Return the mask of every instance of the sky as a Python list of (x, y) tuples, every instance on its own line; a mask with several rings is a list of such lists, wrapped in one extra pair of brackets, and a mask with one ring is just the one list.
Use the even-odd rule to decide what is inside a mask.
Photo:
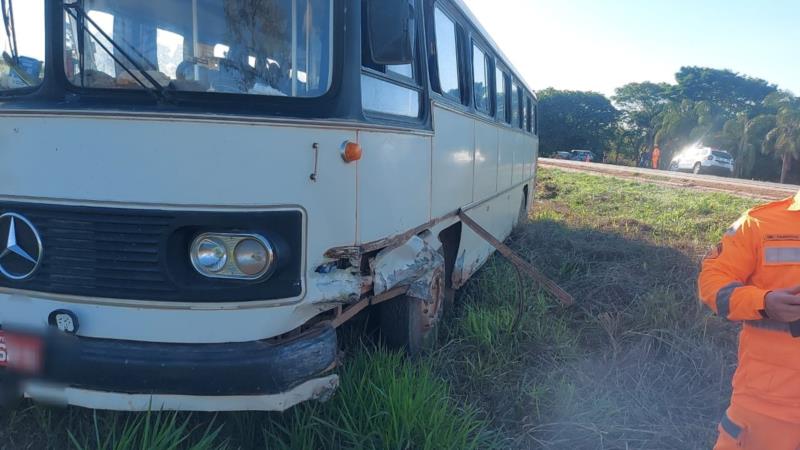
[(547, 87), (574, 90), (590, 90), (613, 96), (615, 88), (630, 82), (654, 81), (674, 83), (674, 75), (680, 67), (693, 65), (730, 70), (766, 80), (800, 95), (800, 0), (468, 0), (464, 0), (529, 85), (536, 91)]

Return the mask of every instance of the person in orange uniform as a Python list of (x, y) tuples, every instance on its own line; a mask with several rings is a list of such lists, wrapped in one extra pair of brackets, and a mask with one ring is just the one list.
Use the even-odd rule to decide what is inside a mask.
[(653, 150), (652, 155), (652, 168), (654, 169), (658, 169), (660, 160), (661, 153), (660, 148), (656, 145)]
[(718, 427), (719, 435), (715, 450), (741, 449), (764, 450), (800, 450), (800, 337), (800, 304), (800, 192), (795, 197), (757, 207), (747, 212), (727, 230), (720, 244), (704, 258), (698, 284), (700, 299), (720, 317), (743, 324), (739, 339), (738, 365), (733, 378), (733, 392), (730, 404)]

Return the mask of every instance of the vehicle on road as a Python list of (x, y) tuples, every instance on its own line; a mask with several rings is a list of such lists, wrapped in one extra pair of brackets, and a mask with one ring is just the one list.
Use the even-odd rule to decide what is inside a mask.
[(16, 16), (40, 19), (20, 21), (6, 14), (0, 40), (13, 35), (20, 45), (5, 41), (11, 65), (2, 65), (0, 97), (0, 341), (0, 378), (13, 373), (15, 386), (31, 398), (93, 408), (119, 410), (283, 410), (304, 400), (326, 398), (337, 387), (337, 327), (368, 307), (374, 310), (386, 342), (416, 354), (432, 344), (445, 300), (486, 262), (495, 249), (458, 219), (461, 211), (502, 241), (525, 214), (532, 199), (538, 149), (537, 98), (461, 0), (273, 0), (183, 1), (93, 0), (71, 1), (28, 0), (14, 3)]
[(590, 162), (594, 162), (596, 157), (592, 151), (588, 150), (570, 150), (570, 159), (576, 161)]
[(669, 169), (673, 171), (690, 171), (696, 174), (712, 174), (726, 176), (732, 176), (734, 169), (734, 159), (732, 155), (726, 151), (702, 146), (692, 146), (681, 152), (673, 158), (670, 164)]
[(572, 153), (567, 151), (557, 151), (553, 156), (554, 159), (563, 159), (568, 160), (572, 159)]

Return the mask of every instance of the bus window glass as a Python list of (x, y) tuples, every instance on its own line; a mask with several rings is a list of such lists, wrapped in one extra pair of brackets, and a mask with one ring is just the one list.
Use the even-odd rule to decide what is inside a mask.
[(441, 93), (460, 100), (459, 75), (457, 49), (456, 28), (455, 23), (451, 20), (437, 7), (435, 13), (436, 56), (439, 75), (438, 79), (441, 90)]
[[(0, 21), (0, 27), (2, 31), (0, 38), (0, 90), (36, 87), (42, 82), (44, 71), (45, 37), (44, 22), (44, 0), (26, 0), (13, 2), (13, 14), (8, 14), (7, 21)], [(6, 7), (5, 1), (2, 7)]]
[(533, 110), (533, 119), (532, 117), (533, 122), (534, 134), (538, 136), (538, 103), (534, 103)]
[(507, 90), (507, 82), (506, 77), (502, 70), (496, 68), (495, 78), (496, 76), (496, 94), (495, 98), (496, 102), (496, 114), (498, 119), (504, 122), (508, 123), (507, 108), (507, 98), (506, 94)]
[(525, 127), (526, 131), (531, 132), (532, 130), (531, 123), (532, 105), (530, 97), (526, 96), (526, 105), (525, 112), (526, 110), (525, 119), (525, 123), (526, 123)]
[(520, 112), (519, 91), (518, 87), (516, 83), (512, 83), (512, 88), (510, 93), (511, 99), (510, 105), (511, 111), (511, 122), (512, 126), (516, 127), (520, 127)]
[(137, 0), (84, 0), (82, 4), (90, 20), (84, 20), (76, 11), (65, 12), (65, 71), (72, 84), (88, 88), (142, 89), (142, 85), (153, 87), (137, 66), (147, 73), (156, 83), (169, 90), (304, 97), (322, 96), (327, 91), (331, 82), (332, 0), (266, 0), (255, 2), (248, 0), (227, 0), (223, 2), (167, 0), (145, 4)]
[(473, 91), (476, 110), (489, 114), (490, 111), (489, 106), (489, 65), (486, 59), (485, 53), (479, 48), (473, 45)]
[(520, 96), (520, 119), (519, 128), (524, 129), (526, 121), (527, 113), (527, 106), (525, 100), (525, 96), (523, 88), (519, 88)]
[[(366, 5), (362, 8), (362, 29), (361, 33), (362, 45), (362, 66), (381, 73), (394, 75), (414, 80), (416, 79), (414, 67), (416, 65), (412, 63), (404, 64), (388, 65), (380, 64), (372, 60), (372, 55), (370, 47), (369, 31), (369, 27), (367, 15), (367, 8)], [(411, 0), (412, 7), (415, 1)], [(412, 26), (415, 26), (415, 22), (412, 22)]]
[(405, 64), (401, 65), (386, 65), (386, 71), (409, 78), (413, 78), (413, 69), (411, 64)]
[[(158, 28), (156, 33), (157, 39), (157, 56), (158, 66), (161, 71), (171, 79), (175, 79), (178, 65), (183, 61), (184, 47), (184, 37), (179, 34), (166, 30)], [(248, 64), (252, 67), (254, 65)]]
[(420, 100), (420, 93), (416, 90), (409, 88), (375, 77), (363, 73), (361, 78), (362, 96), (362, 106), (365, 111), (386, 114), (415, 118), (419, 116)]

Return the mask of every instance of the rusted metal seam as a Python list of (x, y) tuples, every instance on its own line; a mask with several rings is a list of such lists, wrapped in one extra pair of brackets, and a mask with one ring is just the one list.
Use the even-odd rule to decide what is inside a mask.
[(362, 245), (334, 247), (326, 251), (324, 256), (331, 259), (346, 258), (401, 244), (409, 239), (413, 236), (433, 227), (438, 224), (451, 218), (458, 217), (461, 212), (476, 208), (487, 202), (528, 184), (534, 178), (529, 178), (506, 189), (497, 193), (493, 196), (477, 202), (468, 205), (462, 208), (443, 215), (437, 218), (402, 233), (386, 238), (361, 244)]

